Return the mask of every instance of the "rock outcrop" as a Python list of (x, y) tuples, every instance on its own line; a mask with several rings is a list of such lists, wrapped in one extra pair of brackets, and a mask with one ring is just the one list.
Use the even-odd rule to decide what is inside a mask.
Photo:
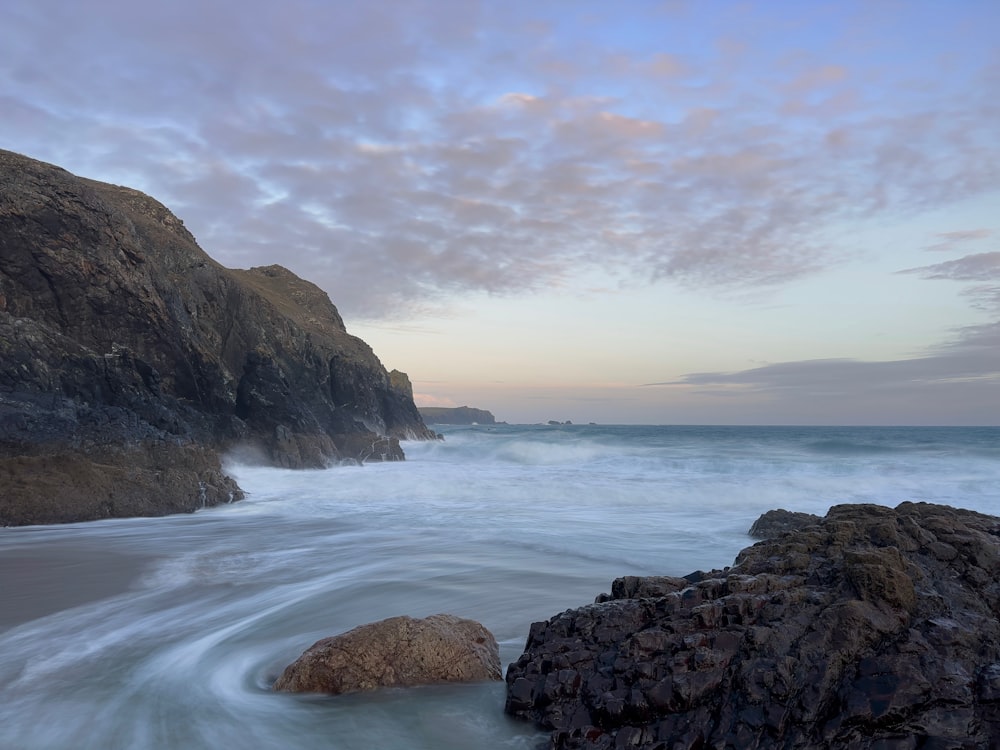
[(508, 668), (506, 710), (551, 730), (551, 748), (847, 748), (851, 749), (1000, 748), (1000, 519), (937, 505), (904, 503), (895, 509), (870, 505), (836, 506), (816, 524), (749, 547), (739, 555), (733, 567), (685, 578), (621, 579), (598, 602), (533, 625), (523, 655)]
[(182, 511), (239, 498), (241, 490), (221, 472), (220, 452), (246, 445), (265, 461), (285, 467), (320, 467), (339, 460), (402, 459), (399, 438), (432, 438), (415, 407), (405, 376), (390, 376), (366, 343), (348, 334), (338, 312), (324, 292), (278, 265), (239, 271), (225, 269), (204, 253), (180, 221), (157, 201), (132, 189), (81, 179), (60, 168), (0, 150), (0, 525), (76, 521), (108, 516), (153, 515)]
[(361, 626), (343, 634), (318, 641), (287, 667), (274, 685), (275, 690), (293, 692), (315, 692), (338, 694), (372, 690), (385, 687), (408, 687), (445, 682), (500, 681), (501, 675), (498, 645), (493, 635), (480, 623), (446, 614), (438, 614), (422, 619), (401, 616)]
[(497, 424), (495, 418), (491, 412), (466, 406), (459, 407), (419, 407), (419, 412), (427, 424), (470, 425), (474, 424), (487, 425)]
[(809, 513), (789, 511), (784, 509), (776, 509), (765, 512), (754, 522), (748, 531), (748, 535), (756, 539), (768, 539), (818, 523), (822, 519), (818, 516)]

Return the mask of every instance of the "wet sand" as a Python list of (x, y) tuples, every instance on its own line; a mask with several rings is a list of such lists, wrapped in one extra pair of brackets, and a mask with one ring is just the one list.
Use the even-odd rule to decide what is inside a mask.
[(1, 631), (65, 609), (125, 593), (144, 570), (146, 562), (142, 557), (107, 552), (91, 545), (63, 544), (41, 544), (38, 549), (24, 547), (0, 552), (0, 626)]

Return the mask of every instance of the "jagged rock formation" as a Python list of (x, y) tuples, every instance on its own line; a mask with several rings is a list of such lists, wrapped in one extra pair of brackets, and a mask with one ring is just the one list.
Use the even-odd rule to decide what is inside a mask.
[(468, 425), (474, 424), (489, 425), (497, 424), (495, 418), (491, 412), (466, 406), (459, 407), (419, 407), (419, 412), (427, 424), (435, 424)]
[(478, 622), (446, 614), (438, 614), (421, 619), (402, 616), (360, 626), (346, 633), (318, 641), (286, 668), (274, 685), (274, 690), (292, 692), (319, 692), (337, 694), (372, 690), (385, 687), (407, 687), (444, 682), (499, 681), (501, 676), (498, 644), (491, 632)]
[(593, 605), (568, 611), (532, 626), (523, 656), (508, 668), (506, 710), (551, 730), (552, 749), (658, 748), (845, 748), (849, 749), (1000, 748), (1000, 519), (944, 506), (904, 503), (894, 509), (871, 505), (835, 506), (819, 523), (746, 548), (732, 567), (682, 578), (621, 579)]
[(432, 438), (414, 405), (405, 374), (389, 375), (366, 343), (348, 334), (337, 311), (324, 292), (278, 265), (234, 272), (221, 266), (203, 252), (181, 222), (159, 203), (138, 191), (79, 178), (57, 167), (0, 150), (0, 524), (67, 522), (108, 516), (151, 515), (188, 510), (241, 497), (240, 489), (221, 472), (219, 454), (235, 445), (248, 446), (265, 461), (287, 467), (318, 467), (340, 459), (374, 460), (402, 458), (398, 438)]

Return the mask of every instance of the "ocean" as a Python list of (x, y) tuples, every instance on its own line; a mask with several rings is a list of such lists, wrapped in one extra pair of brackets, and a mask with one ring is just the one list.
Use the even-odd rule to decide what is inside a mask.
[(880, 428), (573, 426), (439, 426), (445, 441), (404, 444), (408, 461), (299, 472), (234, 464), (228, 468), (249, 495), (243, 502), (165, 518), (113, 520), (63, 526), (0, 528), (0, 747), (15, 750), (290, 748), (353, 750), (464, 750), (537, 747), (542, 736), (532, 726), (503, 716), (503, 683), (425, 687), (337, 697), (275, 694), (268, 687), (284, 667), (316, 640), (384, 617), (447, 612), (480, 621), (498, 637), (504, 667), (521, 653), (530, 624), (591, 601), (621, 575), (683, 574), (731, 565), (737, 553), (753, 542), (745, 532), (760, 514), (774, 507), (823, 514), (833, 504), (926, 501), (1000, 514), (1000, 428)]

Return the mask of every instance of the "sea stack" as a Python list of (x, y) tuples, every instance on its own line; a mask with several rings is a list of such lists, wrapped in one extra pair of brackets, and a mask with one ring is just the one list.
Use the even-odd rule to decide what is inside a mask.
[(339, 461), (401, 460), (400, 438), (433, 439), (415, 407), (405, 374), (390, 375), (366, 343), (348, 333), (336, 308), (322, 290), (278, 265), (242, 270), (225, 269), (206, 254), (178, 218), (157, 201), (137, 191), (77, 177), (60, 168), (7, 151), (0, 155), (0, 525), (66, 522), (113, 516), (161, 515), (239, 499), (242, 491), (223, 473), (220, 458), (225, 451), (243, 446), (265, 463), (287, 467), (321, 467)]

